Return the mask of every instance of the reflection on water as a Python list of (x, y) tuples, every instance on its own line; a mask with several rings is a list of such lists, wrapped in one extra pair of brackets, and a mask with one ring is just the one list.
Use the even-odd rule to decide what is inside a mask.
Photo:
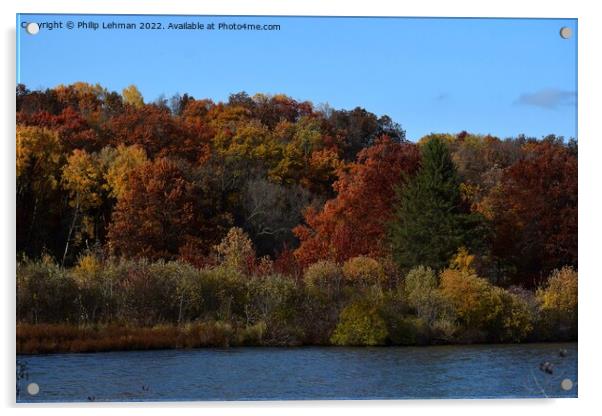
[[(26, 369), (17, 400), (23, 402), (66, 401), (157, 401), (180, 400), (262, 400), (458, 398), (577, 397), (577, 343), (566, 344), (545, 344), (369, 348), (306, 347), (302, 348), (247, 348), (116, 352), (89, 354), (65, 354), (18, 357), (18, 362), (24, 363)], [(27, 383), (39, 384), (40, 392), (34, 396), (27, 394)], [(564, 391), (559, 384), (567, 378), (573, 381), (572, 389)], [(551, 375), (539, 369), (543, 362), (548, 362), (553, 370)]]

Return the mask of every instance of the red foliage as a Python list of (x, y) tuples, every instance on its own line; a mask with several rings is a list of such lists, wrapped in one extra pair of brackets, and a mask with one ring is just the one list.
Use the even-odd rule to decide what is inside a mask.
[[(189, 255), (194, 250), (198, 250), (198, 256), (204, 255), (211, 246), (220, 240), (228, 219), (222, 214), (211, 212), (211, 200), (205, 196), (197, 185), (188, 179), (186, 174), (178, 164), (168, 159), (159, 158), (153, 162), (149, 162), (136, 169), (130, 178), (128, 191), (118, 200), (109, 229), (108, 236), (111, 250), (118, 254), (128, 257), (145, 257), (151, 259), (174, 259), (182, 252)], [(202, 202), (209, 206), (201, 206)]]
[(87, 121), (75, 110), (71, 107), (67, 107), (59, 115), (53, 115), (46, 111), (42, 111), (30, 114), (23, 112), (17, 113), (17, 124), (44, 127), (58, 132), (62, 144), (69, 152), (74, 149), (84, 149), (90, 153), (98, 150), (103, 146), (95, 130), (93, 130)]
[(294, 254), (294, 250), (292, 250), (285, 246), (276, 259), (273, 266), (274, 272), (299, 279), (302, 277), (302, 269), (299, 264)]
[(172, 116), (168, 110), (152, 105), (146, 105), (139, 109), (129, 105), (123, 113), (111, 119), (109, 127), (111, 144), (115, 146), (121, 144), (130, 145), (137, 144), (143, 147), (150, 158), (161, 157), (181, 158), (194, 162), (205, 160), (209, 151), (209, 143), (210, 131), (206, 126), (198, 121), (194, 122), (188, 122)]
[(535, 279), (540, 275), (546, 275), (553, 269), (568, 264), (577, 265), (577, 194), (578, 188), (577, 159), (564, 145), (545, 142), (526, 144), (526, 157), (506, 169), (499, 188), (491, 196), (487, 209), (495, 226), (496, 236), (493, 248), (495, 254), (503, 258), (510, 259), (524, 273), (531, 273)]
[(321, 212), (311, 208), (305, 214), (306, 225), (297, 226), (293, 231), (301, 241), (301, 246), (294, 252), (297, 259), (304, 267), (318, 260), (328, 258), (340, 262), (359, 255), (380, 256), (386, 252), (384, 233), (387, 223), (391, 217), (391, 210), (396, 193), (396, 188), (402, 181), (402, 174), (412, 174), (417, 170), (420, 158), (418, 149), (415, 144), (394, 142), (386, 136), (376, 141), (372, 147), (362, 150), (358, 155), (357, 161), (348, 165), (346, 169), (339, 170), (339, 178), (334, 185), (337, 197), (326, 202)]

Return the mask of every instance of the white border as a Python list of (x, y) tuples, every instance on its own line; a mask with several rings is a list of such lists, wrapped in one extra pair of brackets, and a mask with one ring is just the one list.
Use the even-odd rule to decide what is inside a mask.
[(0, 252), (3, 258), (1, 279), (3, 285), (0, 300), (3, 324), (1, 334), (2, 359), (1, 404), (10, 408), (8, 414), (18, 411), (14, 405), (14, 269), (15, 265), (14, 238), (15, 233), (14, 158), (15, 14), (19, 12), (42, 13), (218, 14), (255, 15), (340, 15), (478, 17), (555, 17), (579, 19), (579, 168), (580, 175), (579, 214), (580, 329), (579, 336), (579, 399), (555, 400), (493, 400), (346, 402), (177, 403), (163, 404), (109, 404), (30, 406), (18, 406), (26, 414), (42, 412), (49, 415), (82, 414), (80, 407), (85, 407), (85, 415), (95, 415), (110, 412), (116, 414), (144, 413), (163, 415), (167, 406), (180, 415), (205, 413), (224, 414), (245, 413), (251, 415), (289, 414), (293, 415), (309, 413), (328, 414), (341, 411), (353, 415), (364, 415), (370, 411), (399, 414), (399, 412), (454, 415), (505, 415), (517, 412), (545, 413), (549, 415), (587, 414), (601, 408), (598, 389), (602, 375), (599, 352), (601, 346), (600, 323), (601, 265), (594, 261), (600, 256), (601, 216), (600, 204), (602, 143), (600, 75), (602, 71), (599, 45), (602, 35), (600, 16), (595, 7), (596, 2), (507, 0), (503, 1), (443, 0), (420, 0), (412, 2), (373, 0), (363, 2), (348, 0), (233, 0), (211, 1), (171, 0), (56, 0), (51, 2), (39, 0), (23, 0), (19, 2), (0, 2), (2, 27), (2, 110), (0, 114), (3, 134), (1, 142), (0, 189), (3, 225)]

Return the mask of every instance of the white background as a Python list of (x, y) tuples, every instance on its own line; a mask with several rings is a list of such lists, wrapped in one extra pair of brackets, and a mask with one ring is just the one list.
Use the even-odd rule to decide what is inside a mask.
[[(388, 2), (381, 0), (354, 1), (350, 0), (232, 0), (211, 1), (173, 0), (55, 0), (51, 2), (38, 0), (4, 1), (0, 1), (1, 15), (2, 56), (0, 63), (2, 96), (0, 111), (1, 122), (0, 151), (0, 204), (2, 223), (0, 242), (1, 267), (0, 306), (1, 319), (0, 405), (9, 409), (7, 413), (60, 415), (135, 414), (145, 413), (164, 416), (166, 409), (174, 416), (208, 414), (287, 415), (343, 413), (347, 415), (388, 414), (500, 415), (531, 413), (553, 415), (601, 414), (602, 356), (600, 314), (602, 269), (600, 258), (601, 213), (600, 206), (602, 157), (601, 98), (602, 15), (595, 8), (596, 1), (547, 1), (507, 0), (503, 1), (427, 0)], [(15, 83), (15, 16), (17, 12), (44, 13), (117, 13), (277, 15), (358, 15), (512, 17), (558, 17), (579, 19), (579, 294), (579, 399), (551, 400), (476, 400), (291, 402), (134, 404), (90, 404), (38, 406), (15, 404), (15, 317)]]

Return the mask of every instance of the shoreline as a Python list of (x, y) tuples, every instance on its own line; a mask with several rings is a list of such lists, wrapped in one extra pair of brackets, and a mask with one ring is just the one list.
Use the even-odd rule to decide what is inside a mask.
[(42, 355), (114, 352), (163, 350), (188, 350), (210, 348), (235, 348), (242, 347), (265, 348), (285, 348), (324, 347), (340, 348), (353, 347), (369, 348), (456, 346), (477, 346), (570, 343), (578, 343), (578, 339), (538, 340), (528, 340), (520, 342), (440, 342), (405, 344), (357, 345), (338, 345), (330, 343), (316, 343), (312, 344), (298, 343), (277, 343), (262, 338), (261, 334), (253, 333), (253, 327), (243, 327), (233, 328), (228, 324), (211, 321), (178, 325), (162, 325), (150, 327), (134, 327), (117, 324), (81, 326), (66, 324), (16, 324), (16, 355), (24, 357)]

